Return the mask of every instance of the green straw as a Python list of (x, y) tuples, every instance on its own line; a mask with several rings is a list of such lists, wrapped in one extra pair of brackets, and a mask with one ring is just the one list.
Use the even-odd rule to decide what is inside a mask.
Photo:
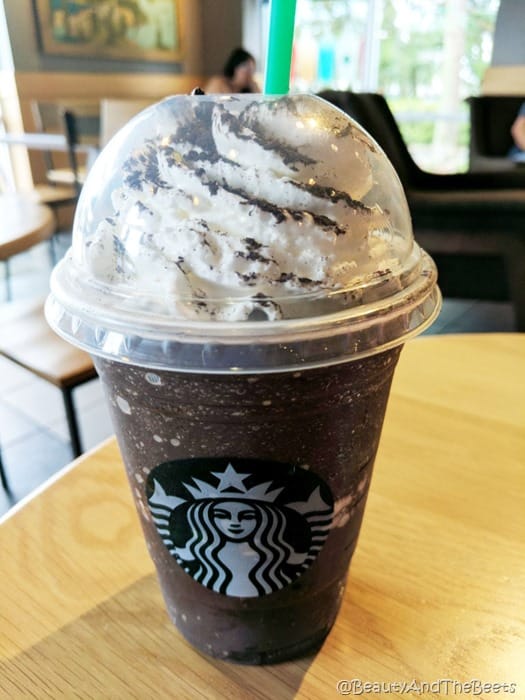
[(271, 0), (268, 44), (264, 89), (264, 94), (286, 94), (289, 90), (292, 49), (296, 3), (296, 0)]

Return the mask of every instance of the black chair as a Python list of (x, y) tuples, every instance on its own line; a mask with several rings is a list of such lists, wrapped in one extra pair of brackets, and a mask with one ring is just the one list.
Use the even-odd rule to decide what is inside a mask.
[[(76, 204), (78, 193), (74, 183), (76, 177), (69, 167), (61, 167), (65, 164), (55, 162), (55, 153), (51, 151), (42, 151), (46, 172), (46, 183), (35, 183), (34, 190), (35, 199), (41, 203), (51, 206), (56, 212), (59, 208)], [(33, 101), (31, 105), (31, 109), (36, 131), (42, 133), (64, 133), (63, 110), (59, 104)]]
[[(76, 148), (79, 142), (79, 119), (73, 111), (68, 109), (62, 109), (61, 114), (62, 129), (66, 139), (67, 149), (67, 157), (69, 164), (69, 168), (65, 171), (70, 174), (70, 184), (68, 187), (71, 192), (71, 197), (66, 203), (76, 206), (86, 175), (86, 168), (80, 165)], [(50, 240), (52, 261), (54, 265), (57, 259), (55, 244), (55, 238), (59, 236), (61, 232), (58, 230), (54, 237)], [(65, 203), (61, 202), (58, 207)]]
[[(75, 147), (82, 141), (98, 142), (100, 126), (100, 116), (91, 103), (69, 106), (58, 103), (33, 103), (33, 115), (37, 130), (52, 133), (61, 133), (66, 137), (67, 145), (67, 153), (55, 153), (62, 158), (61, 163), (55, 163), (52, 152), (43, 152), (48, 183), (35, 185), (35, 197), (42, 203), (47, 204), (55, 209), (64, 206), (76, 205), (81, 188), (86, 176), (86, 168), (81, 155), (80, 159)], [(64, 154), (66, 158), (68, 167), (58, 167), (65, 166)]]
[(395, 168), (406, 190), (439, 190), (443, 191), (464, 190), (520, 189), (525, 188), (525, 168), (510, 168), (503, 172), (472, 172), (448, 174), (431, 173), (420, 168), (411, 156), (395, 118), (384, 96), (376, 93), (358, 93), (327, 90), (318, 95), (339, 107), (362, 125), (383, 149)]
[(469, 160), (469, 171), (489, 171), (497, 173), (517, 170), (523, 179), (525, 187), (525, 167), (511, 162), (508, 157), (508, 153), (513, 144), (511, 133), (511, 127), (517, 115), (521, 105), (525, 103), (525, 96), (507, 95), (485, 95), (469, 97), (467, 101), (469, 106), (470, 115)]
[(416, 240), (436, 258), (440, 275), (440, 285), (445, 296), (502, 300), (509, 297), (513, 303), (517, 329), (525, 331), (525, 180), (521, 171), (502, 173), (487, 172), (479, 173), (436, 174), (422, 170), (411, 158), (398, 126), (385, 98), (379, 94), (324, 91), (320, 95), (345, 111), (363, 126), (383, 149), (395, 168), (403, 185), (411, 213)]
[[(49, 184), (56, 186), (68, 187), (75, 192), (75, 182), (79, 179), (83, 180), (85, 176), (85, 169), (77, 164), (76, 170), (71, 167), (69, 158), (64, 159), (64, 154), (54, 151), (42, 151), (46, 172), (46, 178)], [(65, 133), (64, 114), (68, 112), (73, 115), (81, 113), (75, 111), (75, 107), (68, 106), (57, 102), (43, 102), (33, 101), (31, 105), (34, 123), (37, 131), (44, 133), (54, 133), (61, 134)], [(89, 110), (85, 116), (80, 115), (85, 122), (95, 119)]]
[(79, 138), (77, 118), (73, 112), (69, 110), (64, 110), (63, 115), (64, 131), (66, 138), (68, 150), (68, 157), (73, 179), (72, 183), (77, 196), (79, 195), (85, 178), (85, 171), (81, 171), (79, 166), (76, 148), (79, 142)]

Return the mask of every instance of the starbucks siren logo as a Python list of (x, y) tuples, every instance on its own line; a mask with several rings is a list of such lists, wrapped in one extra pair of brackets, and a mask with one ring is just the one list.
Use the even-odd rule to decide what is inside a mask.
[(326, 484), (311, 472), (286, 464), (253, 460), (212, 458), (175, 461), (159, 465), (149, 475), (146, 488), (150, 510), (158, 532), (169, 552), (189, 575), (206, 587), (218, 593), (243, 597), (261, 596), (281, 589), (292, 582), (312, 564), (327, 538), (333, 515), (333, 498)]

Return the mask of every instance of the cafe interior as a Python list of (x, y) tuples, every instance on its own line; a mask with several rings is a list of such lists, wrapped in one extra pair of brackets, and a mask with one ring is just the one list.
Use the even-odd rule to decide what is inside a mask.
[[(169, 659), (170, 632), (141, 599), (151, 593), (149, 564), (140, 564), (104, 591), (103, 573), (82, 604), (72, 603), (75, 572), (89, 587), (97, 576), (56, 560), (59, 574), (41, 574), (40, 586), (64, 586), (65, 611), (39, 615), (40, 632), (27, 632), (16, 648), (30, 678), (59, 659), (66, 671), (46, 672), (33, 697), (85, 697), (151, 697), (155, 674), (122, 658), (144, 642), (133, 618), (120, 660), (112, 656), (119, 645), (110, 624), (137, 604), (145, 615), (153, 615), (146, 654), (160, 675), (155, 697), (160, 697), (229, 697), (327, 697), (349, 673), (389, 682), (401, 675), (432, 681), (447, 673), (459, 682), (484, 672), (486, 682), (519, 683), (518, 658), (525, 645), (524, 622), (519, 620), (520, 566), (500, 572), (490, 547), (507, 549), (502, 567), (523, 559), (523, 458), (525, 454), (524, 344), (525, 318), (525, 157), (513, 147), (512, 126), (525, 99), (525, 14), (521, 0), (419, 2), (415, 0), (297, 0), (290, 72), (290, 93), (316, 93), (354, 119), (381, 147), (397, 173), (408, 204), (416, 242), (435, 260), (444, 305), (432, 324), (404, 350), (387, 415), (378, 459), (384, 474), (369, 517), (374, 536), (383, 535), (391, 553), (367, 582), (366, 565), (379, 554), (372, 546), (359, 561), (356, 599), (345, 599), (345, 618), (314, 661), (300, 661), (266, 675), (197, 658), (194, 675), (190, 646), (176, 652), (181, 664), (174, 672)], [(102, 497), (103, 459), (119, 460), (103, 389), (89, 354), (56, 335), (43, 313), (52, 270), (70, 248), (76, 207), (90, 169), (113, 136), (142, 110), (170, 95), (187, 95), (220, 72), (232, 48), (242, 46), (255, 57), (257, 83), (264, 84), (271, 3), (267, 0), (27, 1), (0, 0), (0, 524), (10, 533), (32, 527), (64, 529), (65, 557), (75, 549), (73, 530), (111, 559), (107, 543), (126, 536), (131, 505), (122, 496)], [(399, 523), (391, 514), (374, 529), (373, 516), (392, 506), (402, 489), (387, 468), (388, 460), (410, 461), (409, 450), (418, 452), (411, 474), (414, 492), (399, 516), (416, 549), (406, 556), (416, 562), (456, 558), (459, 578), (447, 582), (448, 572), (412, 574), (410, 584), (393, 583), (391, 607), (385, 572), (395, 570), (396, 534), (383, 534)], [(97, 682), (95, 637), (97, 624), (110, 625), (107, 654), (116, 671)], [(21, 682), (7, 652), (0, 664), (0, 691), (4, 682), (6, 697), (29, 697), (14, 690)], [(486, 572), (468, 574), (472, 561), (461, 553), (485, 540)], [(476, 616), (463, 601), (455, 607), (451, 598), (475, 582), (480, 591)], [(421, 554), (426, 528), (444, 529), (446, 556), (434, 542), (431, 553)], [(24, 556), (10, 543), (7, 557), (43, 560), (35, 545), (20, 541)], [(443, 579), (430, 594), (432, 611), (425, 608), (425, 581)], [(76, 687), (74, 677), (86, 659), (94, 666)], [(47, 523), (45, 510), (63, 507), (65, 515)], [(128, 671), (138, 684), (136, 694), (126, 694)], [(77, 464), (84, 468), (82, 485), (72, 484)], [(380, 603), (380, 625), (366, 601)], [(500, 492), (495, 472), (512, 481)], [(100, 513), (85, 504), (101, 495)], [(136, 555), (130, 545), (122, 545), (126, 562)], [(415, 429), (425, 433), (411, 442), (403, 436)], [(72, 641), (72, 661), (63, 661), (64, 649)], [(99, 523), (112, 523), (105, 541)], [(411, 594), (415, 598), (410, 616), (404, 609)], [(431, 357), (415, 356), (427, 343)], [(32, 627), (22, 613), (16, 626)], [(453, 522), (460, 544), (447, 529)], [(351, 694), (344, 684), (337, 687), (339, 694)], [(437, 518), (426, 522), (427, 507)], [(74, 635), (81, 617), (84, 631)], [(49, 642), (59, 630), (65, 638)]]

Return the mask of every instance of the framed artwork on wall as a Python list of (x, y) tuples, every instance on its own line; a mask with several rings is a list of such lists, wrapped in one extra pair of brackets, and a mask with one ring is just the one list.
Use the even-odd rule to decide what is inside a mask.
[(182, 34), (181, 6), (185, 0), (34, 0), (34, 11), (43, 54), (66, 56), (78, 56), (101, 59), (124, 59), (154, 62), (174, 62), (182, 60)]

